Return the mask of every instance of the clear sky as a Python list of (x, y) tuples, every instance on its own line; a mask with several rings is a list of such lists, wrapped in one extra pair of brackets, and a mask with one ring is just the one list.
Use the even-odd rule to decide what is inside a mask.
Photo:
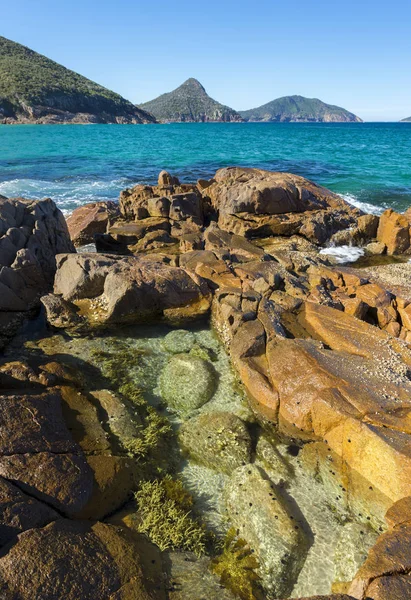
[(411, 115), (411, 0), (347, 0), (340, 2), (325, 0), (209, 0), (205, 2), (181, 0), (23, 0), (13, 3), (0, 0), (0, 34), (25, 45), (121, 94), (133, 102), (144, 102), (173, 89), (190, 77), (198, 78), (212, 97), (238, 110), (253, 108), (281, 96), (295, 94), (318, 98), (351, 110), (366, 120), (397, 120)]

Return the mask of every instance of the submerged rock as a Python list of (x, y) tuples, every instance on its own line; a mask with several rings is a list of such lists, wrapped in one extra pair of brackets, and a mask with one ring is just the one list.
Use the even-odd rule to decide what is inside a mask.
[(226, 487), (226, 502), (231, 521), (238, 530), (240, 537), (245, 539), (256, 552), (256, 556), (260, 564), (261, 575), (270, 597), (275, 598), (288, 594), (291, 590), (305, 559), (305, 555), (308, 544), (300, 522), (285, 500), (279, 487), (271, 483), (261, 469), (254, 465), (247, 465), (236, 469)]
[(199, 357), (190, 355), (178, 354), (171, 358), (161, 374), (159, 380), (161, 395), (170, 407), (181, 415), (185, 416), (194, 410), (200, 407), (210, 400), (215, 390), (216, 384), (216, 374), (211, 364)]
[(180, 431), (180, 441), (183, 447), (193, 459), (207, 467), (230, 473), (239, 466), (249, 463), (251, 459), (251, 439), (246, 426), (243, 421), (231, 413), (221, 412), (209, 412), (193, 418), (184, 423)]
[(335, 548), (334, 558), (335, 564), (335, 582), (342, 583), (351, 582), (367, 557), (368, 551), (378, 537), (370, 528), (362, 524), (356, 523), (347, 523), (342, 529), (339, 539)]
[(193, 347), (195, 343), (195, 336), (192, 332), (185, 330), (176, 330), (170, 332), (164, 337), (163, 344), (166, 350), (174, 354), (190, 352)]
[(218, 578), (210, 571), (210, 559), (207, 557), (196, 557), (193, 553), (187, 552), (168, 552), (165, 556), (165, 563), (170, 582), (169, 600), (210, 600), (234, 600), (238, 597), (226, 589), (219, 583)]

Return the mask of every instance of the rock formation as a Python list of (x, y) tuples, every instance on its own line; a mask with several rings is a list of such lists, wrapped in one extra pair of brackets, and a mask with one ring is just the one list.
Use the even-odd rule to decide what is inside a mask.
[[(71, 219), (71, 232), (77, 243), (94, 241), (105, 252), (75, 254), (60, 215), (51, 201), (1, 200), (3, 275), (17, 270), (16, 255), (31, 250), (37, 262), (13, 290), (27, 304), (17, 310), (24, 314), (42, 298), (49, 325), (67, 335), (82, 335), (89, 345), (98, 329), (159, 320), (177, 325), (208, 314), (248, 395), (248, 417), (230, 412), (228, 403), (213, 412), (206, 412), (218, 384), (211, 348), (198, 347), (194, 332), (174, 330), (161, 341), (168, 355), (157, 378), (160, 394), (175, 418), (184, 421), (178, 433), (183, 453), (230, 480), (222, 497), (236, 531), (248, 544), (230, 550), (253, 571), (257, 563), (268, 599), (290, 595), (310, 544), (309, 530), (281, 482), (289, 469), (272, 440), (276, 435), (291, 441), (305, 470), (325, 488), (335, 515), (356, 515), (352, 530), (367, 526), (381, 534), (358, 571), (342, 571), (330, 595), (308, 600), (396, 600), (409, 594), (411, 567), (408, 556), (411, 511), (411, 288), (401, 269), (407, 263), (362, 269), (334, 264), (318, 251), (324, 243), (380, 244), (380, 250), (400, 258), (410, 250), (409, 216), (387, 211), (380, 218), (363, 214), (332, 193), (298, 176), (252, 169), (229, 168), (218, 171), (212, 180), (185, 186), (163, 171), (156, 186), (139, 186), (121, 193), (119, 213), (107, 205), (84, 207), (84, 229), (76, 212)], [(1, 361), (0, 457), (1, 525), (0, 587), (4, 598), (95, 598), (164, 600), (168, 593), (160, 572), (181, 573), (181, 557), (164, 556), (142, 536), (127, 503), (135, 490), (156, 472), (145, 454), (161, 432), (172, 435), (159, 414), (129, 390), (126, 374), (137, 366), (125, 353), (115, 365), (101, 349), (97, 351), (118, 387), (109, 390), (106, 376), (80, 357), (57, 354), (62, 364), (48, 356), (64, 346), (58, 336), (42, 342), (30, 359)], [(203, 580), (216, 598), (217, 582), (202, 560), (186, 554), (187, 563), (193, 562), (191, 586)], [(164, 487), (189, 512), (189, 498), (166, 478)], [(33, 274), (40, 270), (44, 277), (39, 286)], [(173, 456), (169, 446), (163, 447), (163, 458)], [(170, 597), (182, 600), (178, 586)], [(268, 474), (275, 463), (278, 480)], [(228, 584), (223, 597), (233, 598)], [(150, 502), (160, 490), (154, 485)], [(48, 293), (56, 269), (53, 291)]]
[(75, 252), (71, 242), (64, 217), (51, 200), (34, 201), (22, 199), (7, 199), (1, 196), (0, 201), (0, 348), (10, 336), (11, 337), (29, 312), (39, 306), (40, 297), (52, 287), (56, 268), (55, 255), (61, 252)]

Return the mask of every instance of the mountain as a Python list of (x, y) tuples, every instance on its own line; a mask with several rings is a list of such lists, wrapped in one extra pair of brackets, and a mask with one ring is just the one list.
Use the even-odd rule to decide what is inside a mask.
[(409, 118), (402, 119), (401, 122), (411, 122), (411, 117), (407, 117)]
[(193, 78), (190, 78), (179, 87), (173, 91), (162, 95), (153, 100), (139, 106), (153, 115), (157, 120), (171, 122), (221, 122), (242, 121), (241, 116), (234, 110), (216, 101), (209, 96), (200, 82)]
[(153, 122), (154, 118), (119, 95), (16, 42), (0, 37), (0, 123), (56, 123), (61, 122), (84, 123), (140, 123)]
[(286, 96), (272, 101), (260, 107), (244, 111), (239, 111), (244, 120), (249, 121), (288, 122), (363, 122), (360, 118), (344, 109), (337, 106), (327, 104), (318, 99), (311, 99), (300, 96)]

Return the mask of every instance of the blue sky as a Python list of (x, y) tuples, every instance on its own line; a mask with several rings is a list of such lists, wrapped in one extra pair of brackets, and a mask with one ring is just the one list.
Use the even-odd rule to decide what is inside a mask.
[(26, 45), (136, 102), (144, 102), (173, 89), (190, 76), (199, 79), (212, 97), (239, 110), (255, 107), (281, 96), (294, 94), (315, 97), (351, 110), (366, 120), (397, 120), (411, 115), (411, 0), (332, 2), (328, 1), (226, 0), (200, 2), (151, 0), (144, 2), (137, 0), (74, 0), (58, 2), (50, 0), (19, 0), (14, 9), (4, 0), (0, 0), (1, 23), (0, 34)]

